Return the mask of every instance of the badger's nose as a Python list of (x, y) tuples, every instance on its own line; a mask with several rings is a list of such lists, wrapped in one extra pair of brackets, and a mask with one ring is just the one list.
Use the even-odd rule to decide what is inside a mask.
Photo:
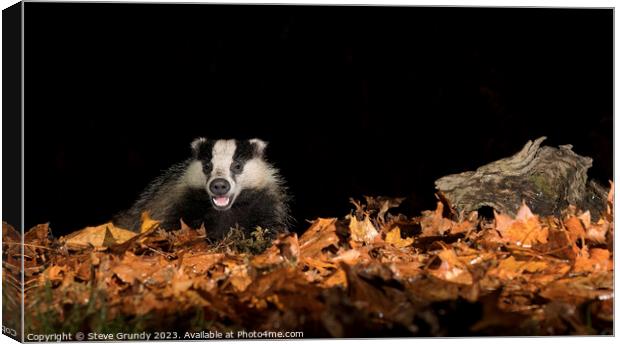
[(227, 180), (222, 178), (217, 178), (219, 179), (215, 179), (210, 183), (209, 188), (212, 193), (216, 195), (223, 195), (227, 193), (230, 189), (230, 184)]

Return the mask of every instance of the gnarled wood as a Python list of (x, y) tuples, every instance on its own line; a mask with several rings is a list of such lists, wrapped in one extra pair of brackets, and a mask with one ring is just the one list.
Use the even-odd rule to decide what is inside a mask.
[(585, 210), (590, 210), (594, 218), (605, 209), (605, 190), (593, 182), (587, 183), (587, 171), (592, 165), (592, 159), (573, 153), (571, 145), (562, 145), (557, 148), (539, 145), (547, 137), (542, 137), (533, 141), (528, 141), (521, 151), (512, 156), (484, 165), (476, 170), (445, 176), (435, 182), (436, 187), (459, 213), (463, 211), (467, 213), (485, 206), (489, 206), (500, 212), (514, 215), (523, 201), (536, 213), (542, 215), (559, 215), (560, 211), (571, 204)]

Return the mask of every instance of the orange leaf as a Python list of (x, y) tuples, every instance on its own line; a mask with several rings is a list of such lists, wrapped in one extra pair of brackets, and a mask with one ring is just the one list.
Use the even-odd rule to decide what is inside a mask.
[(464, 221), (457, 223), (454, 224), (450, 230), (450, 234), (459, 234), (457, 233), (467, 232), (474, 229), (475, 228), (475, 224), (467, 220), (464, 220)]
[(183, 256), (181, 266), (183, 268), (189, 273), (190, 272), (198, 275), (207, 273), (213, 266), (221, 261), (224, 257), (224, 255), (220, 253), (190, 253)]
[(184, 274), (182, 270), (178, 270), (174, 276), (171, 282), (172, 292), (173, 290), (174, 295), (178, 296), (187, 291), (193, 285), (193, 280)]
[(350, 222), (349, 227), (351, 234), (351, 238), (353, 241), (362, 242), (368, 244), (372, 243), (379, 233), (372, 224), (368, 215), (365, 215), (364, 220), (358, 221), (356, 215), (350, 215)]
[(319, 271), (320, 274), (325, 274), (325, 272), (329, 271), (332, 269), (336, 269), (337, 267), (336, 265), (330, 262), (327, 262), (323, 260), (316, 259), (309, 257), (305, 257), (304, 262), (309, 268), (313, 268)]
[(122, 243), (132, 238), (138, 234), (135, 232), (116, 227), (111, 222), (95, 227), (88, 227), (70, 234), (60, 239), (70, 246), (81, 247), (87, 247), (92, 246), (96, 248), (108, 247), (113, 245)]
[(610, 252), (605, 249), (594, 248), (589, 251), (586, 245), (580, 251), (580, 253), (575, 260), (574, 269), (575, 272), (586, 272), (609, 271), (613, 270), (613, 261), (610, 257)]
[(437, 202), (437, 206), (435, 212), (428, 211), (424, 211), (422, 219), (420, 220), (420, 224), (422, 228), (422, 236), (435, 236), (442, 235), (446, 232), (452, 227), (453, 223), (452, 221), (443, 217), (443, 205), (441, 202)]
[(609, 223), (602, 219), (598, 219), (600, 220), (595, 224), (593, 224), (587, 228), (585, 238), (596, 243), (605, 243), (607, 231), (609, 230)]
[(499, 265), (495, 268), (490, 270), (488, 273), (493, 276), (496, 276), (501, 279), (505, 279), (510, 280), (520, 276), (525, 272), (533, 273), (542, 271), (548, 267), (547, 263), (543, 261), (517, 261), (513, 255), (507, 258), (500, 261)]
[(225, 264), (230, 267), (230, 276), (229, 281), (233, 287), (237, 292), (243, 292), (252, 282), (252, 280), (248, 274), (247, 266), (243, 265), (229, 264)]
[(66, 274), (66, 270), (65, 268), (54, 265), (47, 269), (43, 276), (47, 276), (47, 280), (48, 279), (52, 281), (58, 281), (62, 282), (64, 279)]
[(341, 286), (345, 288), (347, 287), (347, 280), (345, 271), (341, 269), (339, 269), (329, 277), (326, 279), (324, 283), (323, 282), (324, 287), (329, 288), (336, 286)]
[(394, 277), (398, 279), (407, 279), (419, 275), (422, 270), (421, 269), (422, 264), (417, 262), (399, 262), (397, 263), (393, 263), (389, 265), (390, 270), (394, 273)]
[(569, 219), (564, 222), (564, 224), (569, 234), (570, 239), (573, 244), (580, 239), (585, 238), (586, 233), (583, 225), (579, 218), (572, 215)]
[(400, 248), (404, 247), (409, 246), (413, 243), (414, 239), (411, 237), (404, 239), (401, 238), (400, 229), (399, 227), (396, 227), (386, 234), (386, 238), (385, 241), (395, 246)]
[(113, 273), (122, 281), (129, 284), (132, 284), (136, 278), (135, 277), (135, 270), (130, 267), (131, 266), (125, 265), (116, 265), (112, 270)]
[(502, 241), (525, 247), (530, 247), (534, 244), (539, 243), (543, 244), (547, 243), (548, 234), (548, 228), (542, 226), (539, 221), (537, 216), (533, 215), (525, 203), (523, 203), (515, 219), (511, 221), (504, 216), (498, 217), (496, 212), (496, 228), (500, 233), (502, 237)]
[(361, 256), (360, 250), (354, 249), (344, 251), (337, 256), (331, 260), (335, 263), (339, 262), (343, 262), (349, 265), (354, 265), (361, 262), (360, 256)]
[(452, 249), (444, 248), (438, 255), (442, 262), (438, 269), (428, 271), (436, 277), (446, 281), (460, 284), (471, 285), (473, 282), (473, 278), (471, 274), (468, 270), (465, 264), (462, 263), (458, 258), (456, 254)]
[(536, 217), (531, 211), (529, 207), (527, 206), (525, 202), (523, 202), (516, 215), (515, 220), (522, 221), (526, 221), (532, 218)]
[(305, 232), (302, 235), (299, 239), (299, 249), (301, 257), (308, 256), (315, 257), (321, 253), (322, 249), (338, 242), (339, 240), (336, 232), (336, 218), (331, 218), (327, 219), (323, 218), (319, 218), (318, 220), (314, 221), (311, 227)]
[(590, 226), (591, 224), (591, 215), (589, 210), (586, 211), (577, 217), (582, 221), (584, 227), (586, 228)]
[(495, 227), (496, 230), (501, 233), (501, 232), (505, 231), (513, 224), (515, 220), (509, 216), (505, 214), (494, 211)]
[(141, 219), (142, 221), (140, 229), (140, 233), (143, 233), (159, 225), (159, 221), (154, 220), (150, 217), (149, 213), (145, 211), (141, 215)]

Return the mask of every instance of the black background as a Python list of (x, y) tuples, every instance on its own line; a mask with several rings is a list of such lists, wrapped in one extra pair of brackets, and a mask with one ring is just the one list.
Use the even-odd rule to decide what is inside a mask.
[(22, 200), (22, 153), (20, 148), (22, 143), (21, 118), (21, 107), (22, 79), (21, 70), (22, 56), (21, 52), (22, 40), (19, 33), (22, 26), (21, 3), (17, 3), (7, 8), (2, 11), (2, 110), (2, 161), (4, 167), (2, 171), (2, 197), (4, 201), (2, 205), (2, 220), (12, 225), (18, 230), (22, 228), (21, 214)]
[(190, 156), (189, 143), (194, 137), (225, 138), (262, 138), (270, 142), (268, 157), (282, 172), (295, 199), (293, 209), (299, 231), (306, 227), (304, 219), (345, 215), (351, 208), (347, 198), (368, 195), (408, 196), (400, 211), (411, 216), (434, 206), (434, 179), (470, 169), (517, 152), (527, 140), (546, 135), (548, 145), (573, 144), (576, 153), (595, 158), (589, 175), (605, 184), (612, 178), (613, 54), (613, 10), (380, 7), (347, 7), (115, 4), (61, 4), (25, 3), (25, 17), (26, 227), (49, 221), (55, 235), (105, 222), (116, 212), (130, 206), (145, 185), (167, 167)]

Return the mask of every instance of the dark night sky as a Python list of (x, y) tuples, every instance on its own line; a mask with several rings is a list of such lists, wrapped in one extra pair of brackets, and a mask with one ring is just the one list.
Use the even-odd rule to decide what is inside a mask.
[(267, 154), (285, 177), (296, 202), (292, 205), (299, 229), (305, 228), (304, 219), (345, 215), (351, 207), (347, 198), (368, 195), (408, 196), (400, 211), (411, 216), (434, 206), (434, 180), (447, 174), (465, 171), (517, 152), (527, 140), (546, 135), (548, 145), (573, 144), (576, 153), (595, 158), (589, 175), (605, 184), (612, 177), (613, 93), (613, 10), (267, 6), (25, 3), (26, 228), (49, 220), (55, 235), (107, 221), (114, 213), (129, 206), (148, 182), (168, 166), (189, 156), (189, 142), (198, 135), (213, 138), (263, 138), (271, 143)]

